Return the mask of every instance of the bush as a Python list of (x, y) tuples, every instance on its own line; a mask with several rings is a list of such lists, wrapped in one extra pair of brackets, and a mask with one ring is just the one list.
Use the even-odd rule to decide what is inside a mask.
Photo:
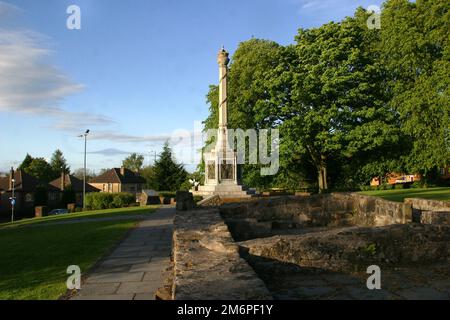
[(196, 204), (200, 201), (204, 199), (203, 198), (202, 196), (194, 196), (193, 199), (195, 204)]
[(158, 193), (160, 197), (172, 198), (176, 198), (176, 192), (167, 191), (163, 191)]
[(397, 189), (404, 189), (405, 187), (405, 185), (401, 183), (399, 184), (395, 184), (394, 188)]
[(98, 210), (105, 209), (126, 207), (135, 202), (135, 196), (131, 194), (127, 193), (87, 193), (86, 196), (86, 208), (93, 210)]

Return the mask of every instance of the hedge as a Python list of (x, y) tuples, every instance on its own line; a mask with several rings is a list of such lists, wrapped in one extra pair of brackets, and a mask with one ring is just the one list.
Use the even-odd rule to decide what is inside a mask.
[(136, 202), (135, 195), (128, 193), (87, 193), (86, 196), (86, 207), (91, 210), (97, 210), (115, 208), (127, 207)]

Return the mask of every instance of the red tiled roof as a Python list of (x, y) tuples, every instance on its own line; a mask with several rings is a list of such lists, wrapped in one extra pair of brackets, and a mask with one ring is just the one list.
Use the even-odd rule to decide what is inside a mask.
[[(65, 177), (65, 187), (67, 187), (71, 186), (72, 189), (76, 192), (82, 192), (83, 190), (83, 181), (79, 179), (72, 175), (66, 174)], [(51, 185), (59, 189), (61, 188), (61, 177), (58, 178), (50, 182), (50, 186)], [(86, 192), (99, 192), (100, 190), (90, 185), (86, 182)]]
[[(34, 177), (26, 173), (22, 170), (16, 170), (14, 173), (14, 178), (15, 180), (14, 187), (16, 191), (29, 192), (34, 192), (39, 185), (45, 186), (50, 191), (57, 191), (60, 189), (40, 181)], [(0, 177), (0, 189), (3, 189), (5, 191), (11, 191), (9, 183), (9, 177)]]
[(107, 171), (101, 175), (90, 180), (89, 183), (115, 183), (128, 184), (137, 183), (141, 184), (146, 182), (146, 180), (136, 173), (128, 169), (124, 169), (124, 175), (121, 174), (121, 168), (114, 168)]

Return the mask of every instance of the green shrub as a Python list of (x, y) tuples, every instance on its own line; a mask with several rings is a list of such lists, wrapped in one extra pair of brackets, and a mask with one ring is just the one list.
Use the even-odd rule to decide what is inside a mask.
[(87, 193), (86, 196), (86, 208), (93, 210), (98, 210), (114, 208), (119, 208), (128, 206), (133, 203), (135, 203), (135, 196), (131, 194), (127, 193)]
[(176, 192), (166, 191), (161, 191), (163, 192), (159, 192), (159, 196), (161, 197), (172, 198), (176, 198)]
[(202, 196), (194, 196), (193, 199), (195, 204), (196, 204), (200, 201), (204, 199), (203, 198)]

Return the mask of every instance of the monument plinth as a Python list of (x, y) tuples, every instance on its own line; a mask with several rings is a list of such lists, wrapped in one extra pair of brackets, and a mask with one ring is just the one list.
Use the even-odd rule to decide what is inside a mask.
[(219, 52), (217, 61), (219, 65), (219, 119), (218, 128), (215, 146), (210, 152), (204, 154), (205, 168), (205, 184), (198, 187), (198, 191), (192, 191), (194, 195), (209, 196), (214, 195), (218, 195), (223, 198), (228, 198), (249, 197), (246, 191), (243, 190), (241, 185), (238, 184), (237, 165), (237, 155), (230, 143), (235, 143), (232, 141), (228, 141), (227, 116), (227, 79), (229, 58), (229, 54), (223, 47)]

